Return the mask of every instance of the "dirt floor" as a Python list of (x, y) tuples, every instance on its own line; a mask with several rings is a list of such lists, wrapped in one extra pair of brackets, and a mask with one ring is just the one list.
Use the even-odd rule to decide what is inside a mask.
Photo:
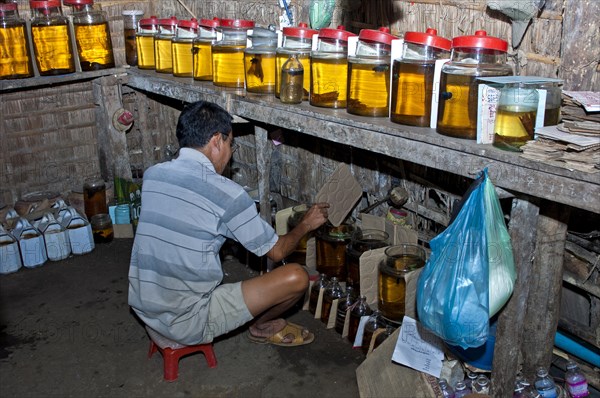
[[(87, 255), (71, 257), (60, 262), (48, 262), (36, 269), (22, 269), (15, 273), (0, 276), (0, 396), (5, 397), (251, 397), (358, 397), (355, 369), (364, 360), (363, 353), (355, 350), (332, 329), (328, 331), (319, 320), (314, 320), (307, 311), (297, 310), (290, 315), (291, 319), (308, 327), (317, 337), (312, 344), (299, 347), (279, 347), (252, 343), (247, 339), (245, 327), (216, 341), (214, 345), (218, 366), (213, 369), (208, 368), (201, 352), (181, 359), (178, 380), (172, 383), (163, 381), (162, 357), (157, 353), (151, 359), (147, 357), (149, 340), (144, 329), (127, 305), (127, 276), (132, 239), (119, 239), (110, 243), (97, 245), (95, 250)], [(256, 275), (256, 271), (234, 259), (225, 261), (226, 281), (241, 280)]]

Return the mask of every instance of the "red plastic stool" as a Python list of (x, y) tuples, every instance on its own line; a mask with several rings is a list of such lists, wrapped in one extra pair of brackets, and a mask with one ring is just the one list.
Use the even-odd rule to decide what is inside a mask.
[(211, 343), (194, 345), (188, 346), (180, 344), (163, 336), (146, 325), (146, 330), (150, 338), (150, 346), (148, 356), (149, 359), (157, 350), (162, 354), (164, 362), (164, 380), (170, 382), (175, 381), (178, 377), (178, 364), (181, 357), (200, 351), (204, 354), (209, 368), (215, 368), (217, 365), (216, 357), (213, 350), (213, 344)]

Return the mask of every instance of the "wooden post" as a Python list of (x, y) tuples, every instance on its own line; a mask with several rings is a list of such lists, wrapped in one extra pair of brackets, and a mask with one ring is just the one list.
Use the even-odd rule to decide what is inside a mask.
[(492, 378), (492, 397), (497, 398), (506, 397), (512, 395), (516, 372), (520, 365), (520, 349), (523, 338), (524, 325), (526, 321), (525, 316), (532, 280), (538, 276), (532, 274), (532, 264), (534, 256), (537, 231), (535, 227), (538, 217), (540, 207), (529, 199), (514, 198), (509, 227), (509, 231), (512, 245), (517, 277), (512, 296), (500, 314), (498, 322), (495, 346), (502, 349), (495, 349), (494, 354)]
[(115, 174), (122, 178), (131, 179), (132, 177), (125, 133), (117, 130), (112, 123), (113, 116), (119, 109), (123, 108), (120, 87), (121, 83), (117, 77), (113, 76), (106, 76), (94, 80), (93, 88), (94, 100), (97, 107), (96, 112), (96, 116), (98, 136), (98, 150), (101, 175), (105, 180), (112, 181)]
[(255, 145), (258, 176), (258, 188), (260, 204), (260, 214), (263, 219), (270, 223), (271, 217), (271, 209), (269, 196), (270, 190), (269, 186), (270, 176), (270, 155), (268, 149), (268, 131), (262, 127), (256, 125), (254, 126), (255, 134)]

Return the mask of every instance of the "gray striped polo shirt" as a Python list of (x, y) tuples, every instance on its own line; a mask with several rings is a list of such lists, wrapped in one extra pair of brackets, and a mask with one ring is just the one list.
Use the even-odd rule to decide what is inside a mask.
[(277, 243), (278, 237), (272, 227), (259, 216), (254, 202), (240, 185), (216, 173), (213, 164), (199, 151), (189, 148), (182, 148), (177, 159), (150, 167), (144, 174), (142, 189), (142, 207), (132, 251), (129, 274), (129, 304), (140, 318), (149, 326), (165, 336), (184, 344), (193, 344), (202, 339), (211, 293), (222, 281), (223, 273), (219, 257), (219, 251), (226, 238), (234, 239), (259, 257), (265, 254)]

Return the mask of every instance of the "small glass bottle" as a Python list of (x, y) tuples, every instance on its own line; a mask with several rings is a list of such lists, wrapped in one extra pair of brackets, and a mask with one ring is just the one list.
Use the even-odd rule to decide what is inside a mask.
[(347, 286), (345, 296), (339, 301), (337, 311), (336, 318), (335, 329), (340, 335), (343, 334), (344, 326), (345, 325), (348, 308), (350, 308), (355, 301), (355, 291), (351, 286)]
[(244, 54), (245, 84), (247, 92), (262, 94), (274, 94), (275, 90), (276, 72), (276, 59), (277, 33), (273, 30), (262, 28), (254, 28), (252, 34), (250, 35), (252, 46), (245, 49)]
[(442, 396), (445, 398), (454, 398), (455, 396), (454, 390), (452, 388), (448, 383), (446, 379), (442, 378), (441, 378), (438, 383), (441, 390)]
[(558, 392), (555, 384), (553, 380), (549, 375), (547, 369), (543, 367), (538, 367), (536, 374), (536, 378), (534, 382), (534, 387), (540, 394), (544, 398), (558, 398)]
[(69, 28), (69, 23), (67, 18), (63, 16), (60, 4), (60, 0), (38, 1), (31, 0), (30, 7), (32, 11), (31, 31), (33, 46), (37, 67), (41, 76), (60, 75), (75, 72), (74, 55), (72, 51), (72, 40)]
[(355, 340), (361, 318), (364, 316), (370, 315), (372, 311), (370, 307), (366, 302), (367, 298), (363, 294), (359, 299), (354, 305), (354, 306), (350, 313), (349, 329), (348, 340), (353, 344)]
[(286, 27), (282, 29), (283, 41), (282, 46), (276, 49), (276, 89), (275, 96), (280, 99), (281, 91), (281, 85), (282, 78), (281, 74), (283, 65), (289, 59), (291, 54), (298, 54), (298, 58), (306, 72), (303, 75), (303, 100), (309, 100), (310, 74), (311, 64), (310, 57), (312, 45), (312, 39), (313, 35), (318, 33), (316, 30), (310, 29), (306, 23), (300, 22), (297, 27)]
[(100, 9), (98, 4), (95, 6), (93, 0), (63, 0), (64, 5), (72, 6), (72, 14), (75, 37), (80, 64), (82, 71), (89, 71), (113, 68), (115, 64), (110, 30), (105, 13)]
[(245, 84), (244, 55), (244, 51), (247, 46), (247, 38), (248, 30), (254, 28), (254, 21), (249, 20), (231, 19), (222, 19), (220, 23), (219, 30), (222, 34), (222, 40), (215, 42), (212, 46), (213, 78), (213, 84), (217, 86), (233, 88), (244, 88)]
[(156, 16), (153, 16), (139, 20), (138, 31), (136, 35), (136, 40), (138, 60), (138, 69), (155, 69), (155, 49), (154, 44), (155, 36), (158, 32), (158, 25), (159, 21)]
[(282, 65), (281, 76), (280, 99), (282, 103), (293, 104), (298, 104), (302, 102), (304, 94), (303, 88), (304, 72), (303, 66), (298, 57), (298, 54), (290, 54), (289, 59)]
[(0, 47), (2, 50), (0, 57), (2, 61), (0, 64), (0, 79), (12, 79), (33, 77), (33, 67), (31, 58), (29, 54), (29, 43), (25, 20), (20, 18), (18, 14), (18, 7), (16, 3), (5, 3), (0, 5)]
[(339, 299), (343, 296), (343, 291), (341, 285), (336, 277), (332, 277), (324, 293), (322, 305), (321, 317), (321, 321), (327, 324), (330, 316), (332, 304), (334, 300)]
[(390, 34), (389, 28), (383, 26), (378, 30), (364, 29), (360, 31), (356, 54), (348, 57), (348, 93), (347, 112), (355, 115), (375, 117), (389, 117), (389, 111), (391, 51), (391, 43), (396, 37)]
[(217, 29), (220, 24), (220, 19), (216, 17), (212, 19), (201, 19), (199, 23), (198, 37), (193, 42), (193, 76), (194, 80), (203, 81), (213, 81), (212, 45), (216, 43), (217, 35)]
[(154, 38), (155, 70), (160, 73), (167, 73), (171, 74), (173, 71), (173, 60), (171, 44), (172, 39), (175, 35), (177, 27), (178, 21), (177, 17), (171, 16), (173, 17), (158, 20), (158, 24), (159, 28), (157, 33)]
[(489, 378), (485, 375), (481, 374), (477, 378), (472, 387), (473, 392), (475, 392), (479, 394), (489, 394), (490, 386), (490, 382)]
[(100, 213), (95, 215), (91, 217), (90, 222), (92, 228), (93, 238), (95, 243), (108, 243), (112, 241), (114, 237), (114, 232), (112, 223), (109, 215), (104, 213)]
[(106, 200), (106, 187), (105, 182), (101, 179), (92, 178), (85, 181), (83, 188), (85, 214), (89, 221), (93, 215), (100, 214), (108, 213), (107, 201)]
[(520, 151), (520, 147), (524, 145), (529, 141), (534, 139), (534, 134), (539, 96), (536, 88), (529, 85), (517, 83), (518, 84), (507, 84), (500, 91), (500, 96), (496, 113), (494, 129), (494, 140), (493, 145), (501, 149), (512, 151)]
[(172, 41), (173, 75), (177, 77), (193, 77), (193, 40), (197, 37), (198, 31), (198, 24), (197, 19), (193, 18), (189, 20), (179, 20), (176, 30), (176, 34)]
[(362, 346), (362, 352), (367, 355), (370, 347), (374, 332), (378, 329), (382, 329), (385, 327), (383, 319), (379, 310), (374, 310), (365, 324), (363, 335)]
[(138, 30), (138, 23), (144, 14), (144, 10), (138, 10), (135, 9), (131, 10), (123, 10), (122, 12), (124, 27), (125, 53), (126, 63), (131, 66), (138, 66), (137, 40), (136, 37)]
[(565, 383), (567, 389), (569, 393), (571, 398), (580, 398), (589, 396), (590, 394), (588, 387), (588, 383), (585, 377), (579, 368), (576, 362), (572, 361), (568, 361), (566, 366)]
[(309, 313), (315, 314), (321, 289), (325, 289), (328, 284), (327, 276), (321, 273), (319, 279), (315, 282), (311, 288), (310, 292), (309, 301)]
[(455, 398), (461, 398), (467, 395), (472, 393), (471, 389), (467, 387), (465, 382), (463, 381), (458, 381), (455, 386), (454, 391), (455, 389)]

